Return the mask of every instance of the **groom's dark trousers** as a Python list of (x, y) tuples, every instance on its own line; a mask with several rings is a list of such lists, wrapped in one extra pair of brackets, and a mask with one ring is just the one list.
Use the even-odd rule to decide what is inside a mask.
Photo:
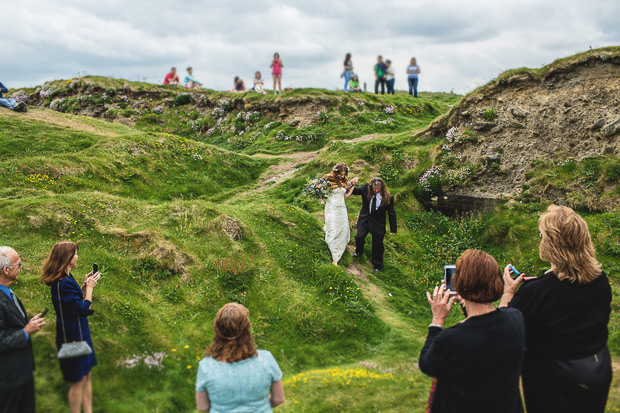
[(354, 195), (360, 195), (362, 198), (362, 206), (357, 223), (357, 233), (355, 237), (356, 243), (356, 253), (361, 255), (364, 251), (365, 239), (369, 232), (372, 236), (372, 261), (374, 268), (381, 269), (383, 266), (384, 244), (383, 243), (386, 231), (386, 214), (389, 218), (390, 232), (395, 234), (397, 230), (396, 215), (394, 207), (394, 198), (392, 195), (389, 204), (386, 199), (382, 199), (380, 206), (371, 213), (370, 208), (374, 195), (368, 196), (369, 186), (368, 183), (361, 187), (356, 187), (353, 192)]

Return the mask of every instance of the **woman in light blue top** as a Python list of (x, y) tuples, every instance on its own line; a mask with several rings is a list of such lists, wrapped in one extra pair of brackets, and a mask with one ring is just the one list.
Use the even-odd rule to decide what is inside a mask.
[(219, 309), (213, 324), (215, 334), (214, 341), (207, 351), (208, 356), (200, 360), (196, 383), (196, 402), (198, 411), (208, 411), (212, 413), (229, 412), (273, 412), (272, 408), (284, 402), (284, 392), (281, 379), (283, 374), (272, 354), (266, 350), (257, 350), (250, 329), (249, 311), (242, 304), (230, 303)]

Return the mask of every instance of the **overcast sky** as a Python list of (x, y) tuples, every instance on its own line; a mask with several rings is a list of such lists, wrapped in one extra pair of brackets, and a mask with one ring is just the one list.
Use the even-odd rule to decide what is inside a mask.
[(68, 79), (84, 74), (108, 76), (159, 83), (174, 64), (184, 76), (186, 66), (194, 66), (194, 73), (208, 88), (229, 90), (236, 74), (250, 84), (255, 70), (260, 70), (271, 89), (270, 61), (274, 52), (279, 52), (283, 61), (283, 87), (343, 88), (341, 73), (344, 53), (351, 52), (355, 72), (372, 88), (374, 81), (372, 69), (378, 53), (391, 60), (396, 70), (396, 89), (406, 89), (406, 67), (411, 57), (415, 55), (421, 68), (419, 90), (467, 92), (493, 78), (505, 70), (517, 67), (539, 67), (561, 57), (598, 47), (620, 44), (620, 0), (388, 0), (364, 2), (355, 0), (256, 1), (152, 0), (22, 0), (2, 2), (2, 35), (0, 39), (0, 80), (9, 88), (39, 85), (47, 80)]

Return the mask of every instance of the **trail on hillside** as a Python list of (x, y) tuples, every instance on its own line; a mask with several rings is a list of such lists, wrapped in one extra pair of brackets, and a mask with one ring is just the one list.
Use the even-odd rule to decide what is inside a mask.
[[(270, 166), (261, 176), (258, 181), (258, 187), (252, 190), (239, 194), (239, 196), (245, 196), (252, 193), (261, 193), (266, 189), (282, 182), (291, 176), (296, 172), (304, 165), (316, 159), (320, 153), (326, 149), (326, 146), (317, 151), (288, 153), (290, 154), (273, 155), (257, 153), (251, 156), (256, 158), (271, 159), (283, 159), (280, 163)], [(381, 137), (385, 137), (392, 136), (392, 134), (370, 134), (349, 140), (343, 140), (344, 143), (356, 143), (369, 141)]]
[(77, 120), (75, 115), (67, 115), (53, 110), (34, 108), (36, 109), (31, 109), (26, 113), (19, 113), (11, 111), (2, 111), (2, 116), (11, 117), (17, 117), (30, 119), (45, 123), (69, 128), (102, 136), (119, 136), (118, 133), (108, 130), (102, 129), (83, 123), (79, 116)]
[[(406, 337), (418, 340), (421, 337), (415, 333), (414, 326), (403, 316), (391, 308), (389, 301), (392, 297), (381, 288), (371, 281), (366, 274), (364, 268), (358, 262), (354, 262), (349, 265), (345, 266), (347, 273), (353, 276), (360, 289), (363, 291), (365, 298), (369, 300), (373, 305), (375, 309), (377, 317), (404, 337)], [(355, 250), (354, 247), (350, 245), (346, 247), (352, 254)]]

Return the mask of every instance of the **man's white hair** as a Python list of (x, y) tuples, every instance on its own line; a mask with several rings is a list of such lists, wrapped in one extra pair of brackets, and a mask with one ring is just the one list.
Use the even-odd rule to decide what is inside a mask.
[(0, 246), (0, 269), (10, 266), (12, 264), (12, 260), (10, 256), (9, 257), (10, 252), (14, 252), (16, 251), (12, 248), (7, 246)]

